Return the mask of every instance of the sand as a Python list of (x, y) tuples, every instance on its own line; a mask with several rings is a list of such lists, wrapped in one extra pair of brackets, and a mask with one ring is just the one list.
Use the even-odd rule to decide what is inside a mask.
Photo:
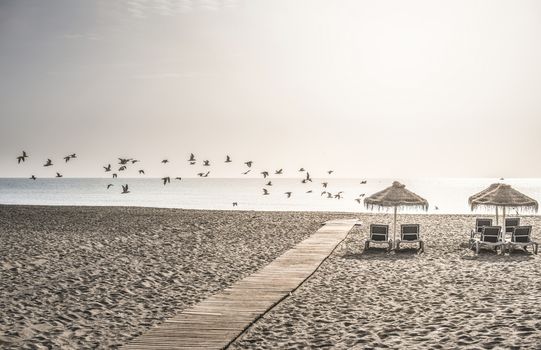
[[(231, 349), (298, 349), (311, 348), (356, 349), (384, 348), (391, 349), (539, 349), (541, 345), (541, 284), (540, 257), (517, 251), (509, 256), (501, 256), (489, 251), (483, 251), (476, 257), (467, 247), (467, 233), (475, 219), (471, 216), (444, 215), (400, 216), (399, 223), (420, 223), (426, 243), (426, 253), (418, 255), (414, 249), (389, 254), (382, 250), (364, 251), (363, 243), (368, 233), (367, 226), (354, 230), (317, 272), (295, 292), (263, 317), (236, 342)], [(534, 224), (534, 238), (541, 242), (540, 232), (541, 222), (539, 217), (521, 218), (523, 224)], [(362, 220), (367, 223), (390, 223), (391, 217), (362, 215)]]
[(176, 313), (213, 294), (261, 268), (319, 228), (321, 223), (334, 216), (328, 214), (198, 211), (139, 208), (35, 207), (0, 206), (0, 349), (37, 348), (115, 348)]
[[(115, 348), (169, 317), (256, 271), (318, 229), (321, 222), (332, 218), (351, 217), (351, 214), (194, 211), (169, 209), (0, 206), (0, 348)], [(367, 225), (354, 230), (309, 280), (252, 326), (232, 345), (231, 349), (299, 349), (303, 348), (480, 349), (503, 348), (538, 349), (541, 342), (541, 276), (539, 257), (517, 251), (508, 257), (484, 250), (477, 258), (467, 247), (468, 233), (474, 222), (474, 216), (460, 215), (399, 215), (399, 223), (420, 223), (427, 250), (422, 254), (406, 249), (396, 254), (376, 249), (362, 251), (368, 231)], [(391, 223), (391, 215), (356, 215), (365, 223)], [(534, 225), (534, 237), (540, 241), (540, 217), (524, 217), (521, 222)]]

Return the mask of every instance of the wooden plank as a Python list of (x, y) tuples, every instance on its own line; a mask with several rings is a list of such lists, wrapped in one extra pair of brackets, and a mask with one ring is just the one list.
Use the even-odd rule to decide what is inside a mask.
[(257, 272), (235, 283), (221, 292), (202, 301), (136, 338), (121, 348), (127, 350), (150, 349), (160, 350), (165, 349), (222, 349), (228, 346), (258, 319), (298, 287), (317, 270), (320, 265), (345, 238), (353, 226), (361, 224), (355, 219), (350, 220), (335, 220), (327, 222), (315, 233), (289, 250)]

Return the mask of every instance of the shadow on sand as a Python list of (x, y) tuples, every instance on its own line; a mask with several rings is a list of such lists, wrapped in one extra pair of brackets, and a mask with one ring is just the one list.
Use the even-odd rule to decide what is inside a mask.
[(401, 248), (398, 252), (394, 251), (389, 252), (384, 248), (371, 247), (360, 252), (348, 252), (341, 257), (344, 259), (369, 260), (396, 260), (398, 259), (403, 260), (414, 259), (418, 256), (423, 254), (419, 254), (417, 249), (413, 248)]
[(533, 253), (519, 249), (517, 249), (509, 253), (508, 251), (505, 255), (499, 254), (492, 250), (488, 250), (482, 249), (478, 255), (464, 255), (460, 257), (464, 260), (469, 260), (478, 261), (499, 263), (504, 262), (526, 262), (534, 259)]

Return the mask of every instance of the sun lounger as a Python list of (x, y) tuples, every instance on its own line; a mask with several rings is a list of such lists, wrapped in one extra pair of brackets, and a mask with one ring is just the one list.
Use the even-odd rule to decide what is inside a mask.
[(532, 226), (516, 226), (513, 230), (511, 237), (512, 238), (506, 242), (509, 248), (509, 253), (516, 247), (523, 248), (526, 252), (529, 245), (533, 246), (534, 254), (537, 254), (538, 250), (538, 243), (532, 240), (531, 237)]
[(511, 236), (513, 232), (515, 227), (520, 226), (520, 218), (516, 217), (505, 218), (505, 225), (506, 231), (505, 229), (506, 236)]
[(401, 233), (400, 238), (396, 242), (396, 248), (395, 246), (396, 251), (400, 251), (400, 243), (419, 243), (419, 251), (422, 252), (424, 251), (424, 243), (420, 236), (420, 224), (402, 224), (401, 227)]
[(476, 238), (476, 236), (480, 235), (482, 231), (485, 226), (492, 226), (492, 219), (486, 218), (476, 218), (476, 221), (475, 230), (472, 230), (470, 236), (470, 245), (472, 249)]
[(502, 255), (505, 251), (505, 246), (506, 242), (503, 239), (502, 233), (501, 226), (484, 226), (479, 238), (474, 240), (473, 244), (475, 248), (477, 255), (481, 247), (486, 247), (493, 248), (497, 253), (497, 249), (500, 248)]
[(368, 249), (370, 247), (370, 243), (377, 244), (383, 244), (387, 245), (387, 249), (389, 252), (392, 248), (392, 241), (389, 235), (389, 225), (371, 224), (370, 227), (370, 234), (369, 238), (365, 241), (365, 249)]

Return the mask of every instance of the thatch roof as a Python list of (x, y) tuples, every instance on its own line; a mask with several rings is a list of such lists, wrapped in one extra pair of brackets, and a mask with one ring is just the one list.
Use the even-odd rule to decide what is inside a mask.
[(375, 207), (396, 207), (401, 208), (410, 207), (428, 210), (429, 203), (423, 198), (405, 188), (406, 186), (396, 181), (391, 186), (364, 199), (364, 203), (367, 208), (372, 209)]
[(504, 184), (492, 184), (489, 188), (477, 194), (470, 197), (469, 200), (472, 210), (482, 207), (493, 208), (498, 206), (509, 207), (514, 207), (518, 209), (534, 211), (538, 212), (538, 202), (533, 199), (514, 189), (510, 185)]
[(478, 198), (483, 196), (488, 193), (492, 191), (503, 184), (501, 183), (493, 183), (487, 188), (480, 192), (473, 195), (469, 197), (468, 202), (470, 205), (471, 206), (473, 201)]

